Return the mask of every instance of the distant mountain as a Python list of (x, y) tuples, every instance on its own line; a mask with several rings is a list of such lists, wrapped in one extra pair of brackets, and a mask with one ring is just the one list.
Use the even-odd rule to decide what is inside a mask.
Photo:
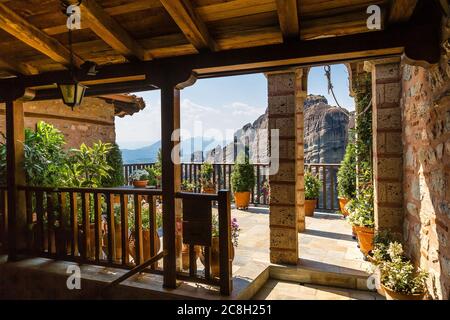
[[(151, 163), (156, 161), (158, 152), (161, 147), (161, 141), (157, 141), (151, 145), (136, 149), (121, 149), (124, 164), (143, 163)], [(202, 139), (202, 137), (197, 137), (181, 141), (181, 158), (182, 162), (190, 162), (192, 157), (193, 152), (201, 157), (201, 152), (205, 153), (207, 149), (210, 150), (219, 144), (219, 142), (212, 138), (208, 138)]]

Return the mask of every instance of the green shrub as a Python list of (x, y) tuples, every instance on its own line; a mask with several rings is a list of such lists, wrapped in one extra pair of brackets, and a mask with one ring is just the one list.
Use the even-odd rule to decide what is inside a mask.
[(312, 174), (313, 173), (308, 172), (304, 174), (305, 188), (305, 200), (315, 200), (319, 198), (320, 193), (320, 189), (322, 186), (321, 180)]
[(187, 180), (183, 180), (181, 187), (182, 191), (187, 192), (195, 192), (197, 186), (194, 182), (190, 182)]
[(65, 139), (63, 134), (53, 126), (41, 121), (36, 124), (36, 130), (25, 129), (24, 158), (25, 157), (24, 167), (26, 176), (27, 184), (34, 186), (64, 186), (66, 183), (64, 170), (66, 159), (66, 154), (64, 151)]
[(346, 152), (343, 160), (337, 174), (337, 183), (338, 195), (340, 198), (351, 199), (355, 197), (356, 189), (356, 157), (355, 146), (353, 143), (349, 143), (346, 148)]
[(149, 166), (151, 167), (146, 167), (145, 170), (147, 171), (148, 175), (148, 185), (151, 186), (158, 186), (159, 181), (160, 177), (158, 173), (159, 173), (155, 167), (156, 166)]
[(200, 182), (203, 188), (210, 188), (214, 187), (214, 183), (213, 179), (214, 171), (213, 165), (210, 163), (206, 162), (202, 164), (200, 172)]
[(350, 214), (348, 218), (350, 223), (355, 226), (365, 227), (370, 228), (374, 228), (375, 223), (374, 218), (374, 205), (373, 190), (372, 186), (367, 186), (360, 191), (356, 198), (351, 200), (347, 206), (347, 208)]
[(102, 182), (110, 178), (109, 174), (112, 170), (111, 166), (108, 164), (107, 157), (108, 154), (111, 150), (111, 144), (99, 142), (90, 147), (89, 147), (83, 143), (79, 149), (70, 149), (69, 158), (65, 166), (65, 171), (67, 182), (70, 186), (90, 188), (98, 188), (102, 186)]
[(118, 145), (115, 143), (111, 145), (111, 149), (107, 155), (106, 159), (108, 164), (112, 168), (109, 174), (109, 178), (105, 178), (102, 184), (105, 187), (116, 187), (124, 185), (125, 181), (124, 180), (123, 165), (122, 154)]
[(234, 192), (248, 192), (252, 190), (255, 184), (255, 177), (253, 165), (249, 163), (249, 159), (241, 154), (237, 159), (235, 164), (233, 170), (231, 178), (232, 190)]
[(404, 255), (402, 245), (397, 242), (393, 242), (388, 246), (387, 253), (389, 258), (384, 262), (379, 265), (381, 276), (381, 283), (390, 290), (400, 293), (409, 295), (414, 294), (423, 294), (426, 290), (426, 280), (428, 276), (427, 272), (419, 270), (416, 270), (414, 266)]

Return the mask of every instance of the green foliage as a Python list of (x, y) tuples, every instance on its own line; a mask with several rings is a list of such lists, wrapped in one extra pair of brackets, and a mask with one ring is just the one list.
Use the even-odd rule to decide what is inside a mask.
[(190, 182), (187, 180), (183, 180), (181, 187), (182, 191), (187, 192), (195, 192), (197, 186), (194, 182)]
[(338, 193), (339, 197), (347, 199), (351, 199), (355, 197), (356, 189), (356, 157), (355, 146), (353, 143), (349, 143), (346, 148), (346, 152), (340, 168), (337, 174), (337, 178), (338, 186), (337, 184)]
[(130, 176), (130, 180), (133, 181), (142, 181), (149, 180), (149, 174), (147, 170), (134, 170)]
[(350, 213), (349, 218), (348, 216), (349, 221), (352, 225), (364, 227), (373, 228), (375, 224), (374, 217), (374, 206), (373, 189), (371, 185), (367, 185), (365, 188), (360, 191), (355, 199), (353, 199), (348, 203), (347, 208)]
[(65, 144), (64, 135), (57, 129), (51, 125), (41, 121), (37, 123), (36, 132), (29, 129), (25, 129), (25, 141), (24, 146), (25, 158), (24, 169), (25, 169), (27, 184), (35, 186), (61, 186), (65, 185), (65, 175), (64, 171), (66, 156), (63, 148)]
[[(157, 162), (150, 168), (152, 169), (148, 169), (149, 175), (149, 183), (150, 185), (154, 185), (158, 187), (161, 186), (162, 172), (162, 156), (161, 149), (159, 149), (157, 156)], [(152, 180), (152, 175), (156, 181)]]
[(319, 178), (315, 176), (311, 173), (310, 172), (306, 172), (304, 176), (305, 186), (305, 199), (308, 200), (314, 200), (319, 198), (320, 193), (320, 189), (322, 186), (322, 184)]
[(155, 166), (145, 168), (148, 174), (148, 185), (153, 186), (158, 186), (160, 177), (159, 173), (155, 168)]
[(388, 258), (382, 263), (379, 266), (381, 274), (381, 283), (389, 289), (402, 294), (423, 294), (426, 290), (426, 280), (428, 276), (427, 272), (415, 269), (412, 263), (404, 256), (402, 245), (397, 242), (391, 242), (387, 250), (387, 254)]
[(102, 182), (110, 178), (110, 172), (112, 171), (112, 167), (108, 164), (107, 157), (112, 148), (111, 144), (99, 142), (90, 147), (84, 144), (81, 145), (79, 149), (72, 149), (69, 154), (69, 158), (65, 166), (66, 170), (65, 170), (67, 182), (70, 186), (90, 188), (98, 188), (102, 186)]
[(390, 260), (390, 257), (388, 251), (390, 244), (395, 241), (394, 240), (393, 236), (387, 231), (383, 231), (377, 232), (374, 237), (374, 248), (372, 252), (372, 260), (375, 265), (379, 265), (384, 262)]
[(206, 162), (202, 164), (200, 172), (200, 182), (203, 187), (210, 188), (214, 187), (213, 177), (214, 171), (213, 165), (209, 163)]
[(253, 165), (249, 163), (248, 158), (241, 154), (237, 158), (233, 170), (231, 178), (232, 190), (234, 192), (247, 192), (252, 190), (255, 184), (255, 175)]
[(104, 187), (116, 187), (124, 185), (124, 180), (123, 165), (122, 154), (118, 145), (115, 143), (111, 145), (111, 149), (108, 153), (106, 158), (108, 165), (112, 168), (109, 174), (109, 178), (105, 178), (101, 185)]

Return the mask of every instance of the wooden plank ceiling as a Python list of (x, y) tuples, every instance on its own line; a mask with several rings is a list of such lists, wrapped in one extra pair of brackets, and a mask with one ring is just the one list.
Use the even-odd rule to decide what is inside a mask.
[[(81, 29), (73, 31), (75, 62), (78, 66), (89, 60), (101, 65), (115, 64), (135, 60), (142, 61), (197, 53), (203, 51), (217, 51), (282, 43), (284, 41), (307, 40), (366, 32), (367, 7), (372, 4), (381, 5), (387, 23), (405, 22), (412, 14), (417, 0), (208, 0), (83, 0), (81, 4), (82, 22)], [(62, 12), (60, 0), (0, 0), (0, 78), (21, 74), (30, 75), (66, 69), (70, 61), (68, 46), (68, 31), (66, 27), (66, 17)]]

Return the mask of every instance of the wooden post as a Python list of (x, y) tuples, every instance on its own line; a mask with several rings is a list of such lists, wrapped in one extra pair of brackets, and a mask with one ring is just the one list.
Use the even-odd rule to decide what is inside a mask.
[(20, 200), (17, 185), (25, 185), (25, 174), (23, 169), (24, 161), (24, 142), (25, 138), (24, 129), (24, 118), (23, 101), (6, 101), (6, 123), (7, 157), (7, 187), (8, 193), (7, 197), (8, 203), (8, 224), (9, 228), (8, 237), (9, 259), (13, 261), (17, 259), (18, 252), (26, 248), (26, 214), (25, 199)]
[(168, 84), (161, 87), (161, 128), (162, 132), (161, 136), (162, 140), (162, 175), (163, 179), (162, 183), (163, 221), (163, 228), (164, 232), (163, 243), (163, 248), (167, 254), (164, 258), (164, 262), (163, 266), (164, 272), (164, 287), (171, 288), (176, 288), (177, 253), (176, 246), (176, 229), (177, 207), (175, 193), (180, 191), (181, 183), (179, 152), (173, 152), (180, 141), (172, 141), (172, 135), (175, 130), (179, 129), (180, 125), (180, 91), (173, 85)]
[(230, 192), (221, 190), (218, 194), (219, 212), (219, 248), (220, 256), (219, 260), (220, 270), (220, 291), (222, 295), (230, 295), (232, 290), (232, 266), (231, 253), (230, 253), (232, 244), (231, 241), (231, 221)]

